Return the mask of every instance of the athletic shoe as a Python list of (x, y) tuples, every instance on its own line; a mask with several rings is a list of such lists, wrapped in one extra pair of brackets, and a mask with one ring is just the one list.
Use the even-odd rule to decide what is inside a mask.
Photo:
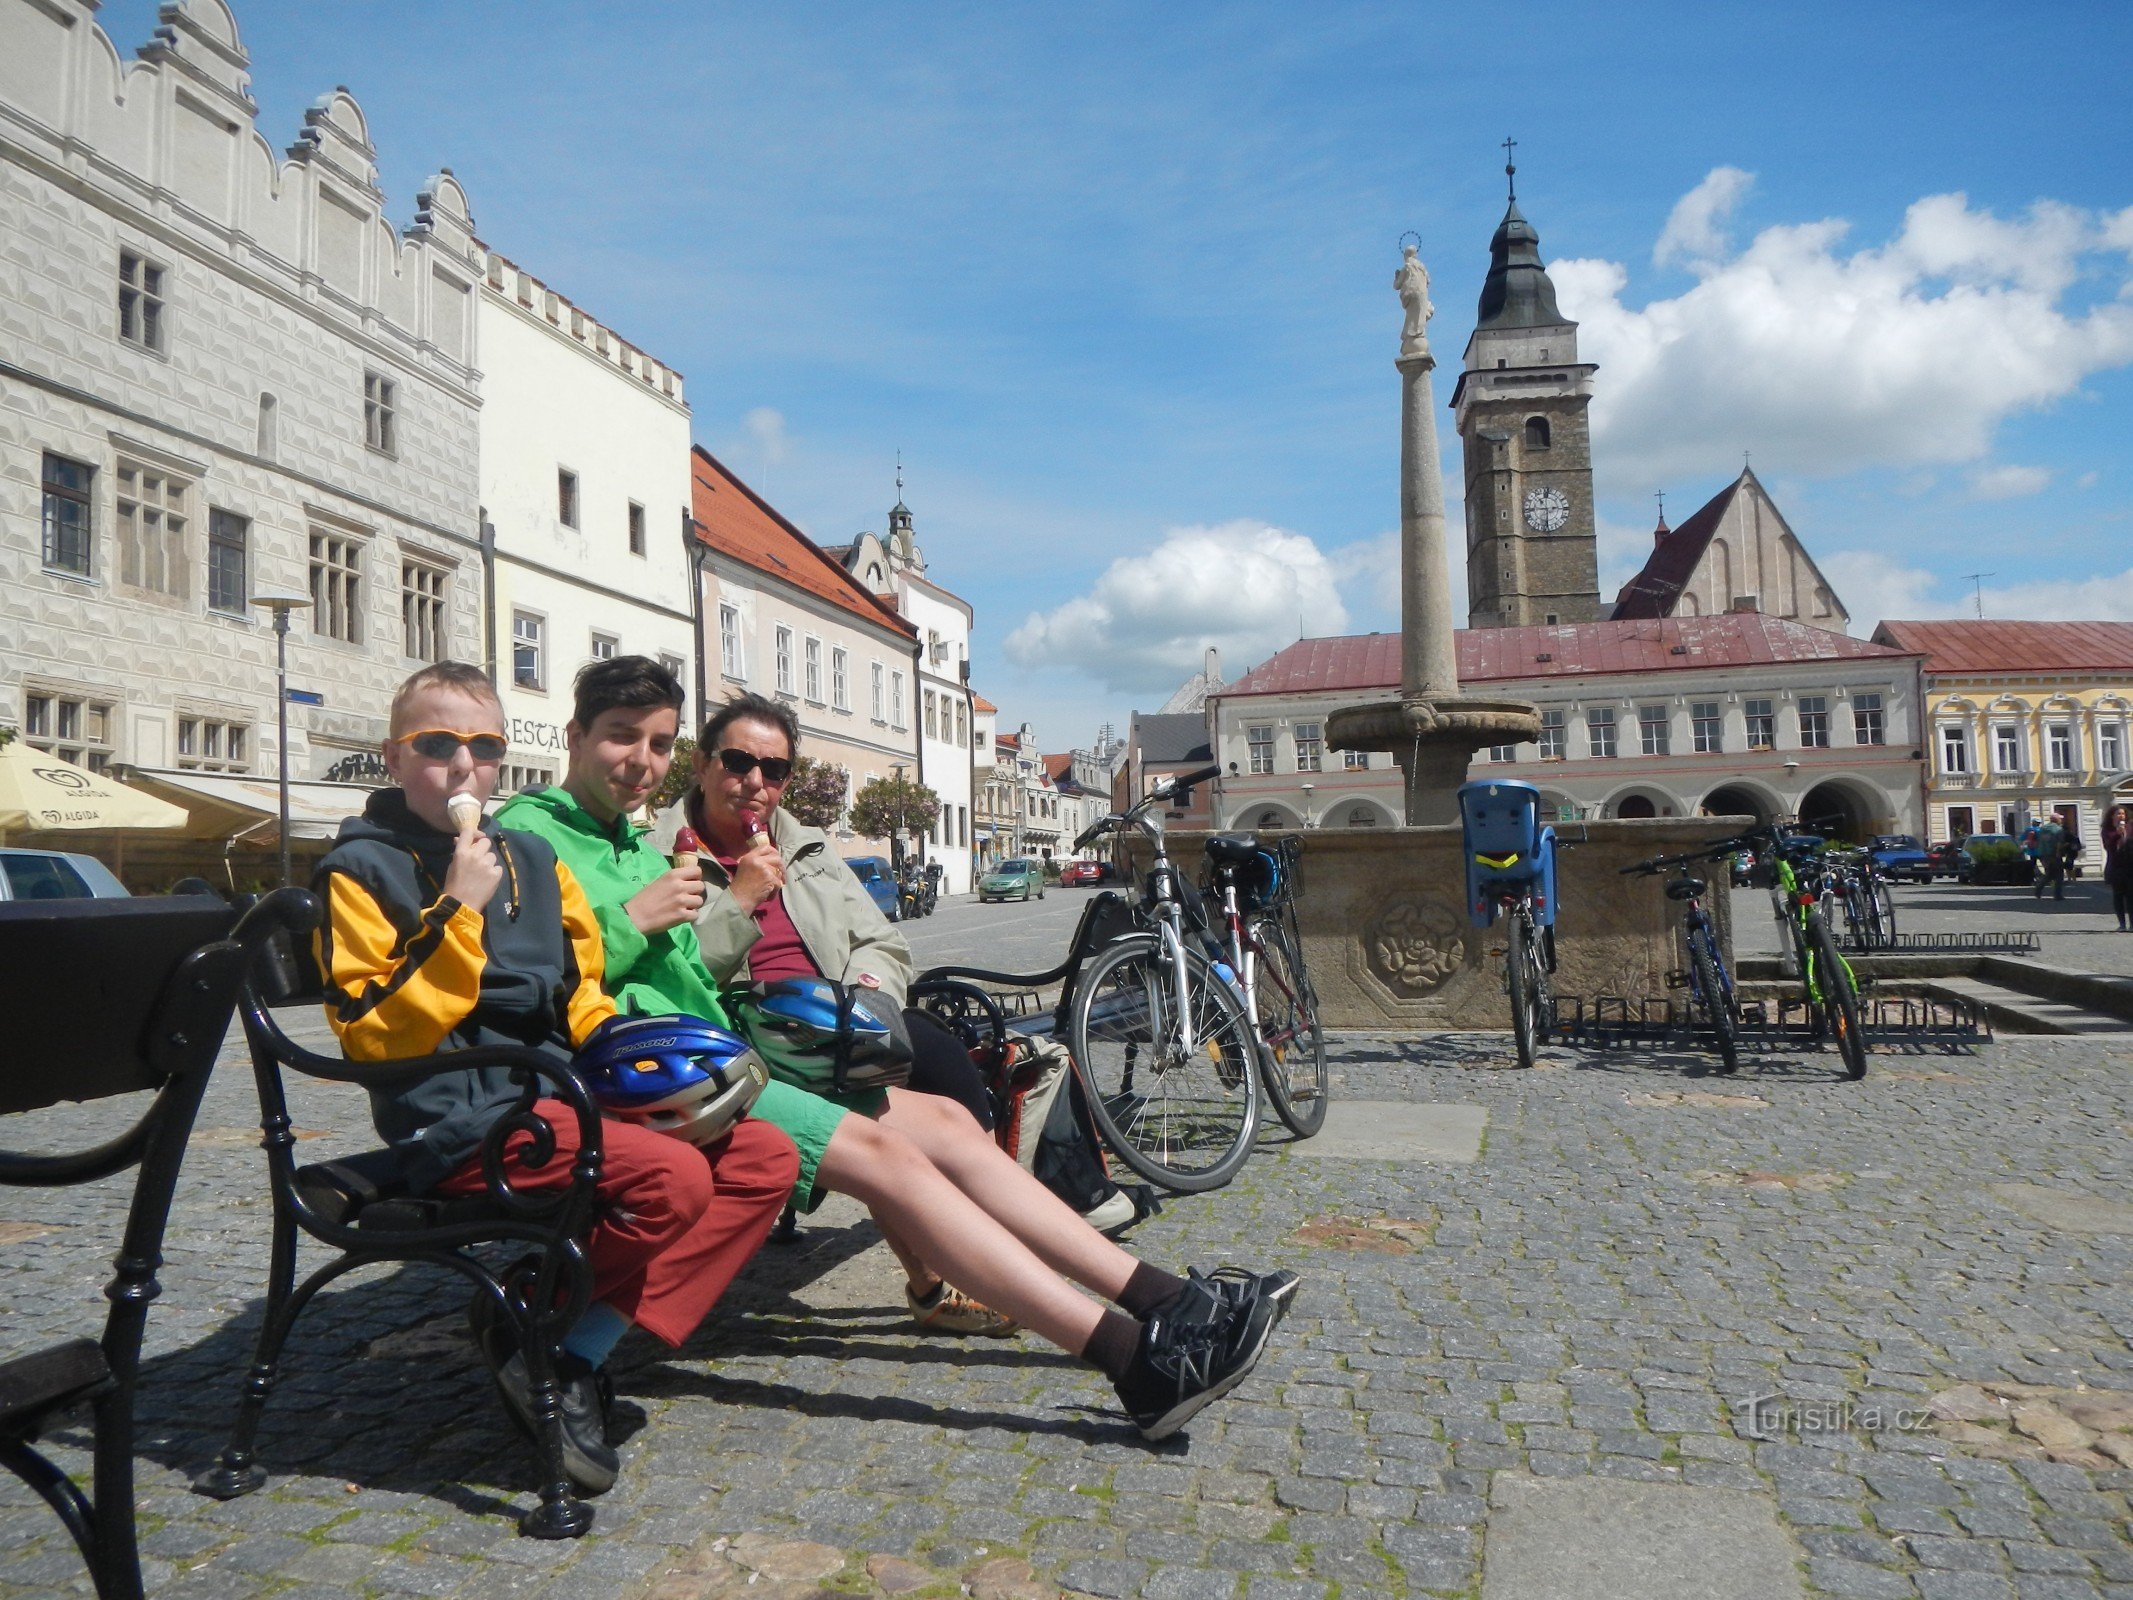
[[(583, 1494), (599, 1495), (612, 1487), (619, 1473), (619, 1454), (606, 1442), (607, 1414), (612, 1392), (607, 1374), (566, 1351), (557, 1360), (556, 1377), (561, 1413), (564, 1468), (572, 1484)], [(468, 1314), (478, 1348), (512, 1420), (529, 1439), (538, 1440), (531, 1397), (531, 1383), (511, 1325), (484, 1290), (476, 1295)]]
[(1019, 1332), (1019, 1323), (943, 1282), (936, 1287), (929, 1301), (913, 1294), (907, 1283), (906, 1297), (912, 1316), (922, 1330), (932, 1333), (962, 1336), (1009, 1337)]
[(1254, 1299), (1264, 1298), (1273, 1304), (1277, 1323), (1285, 1315), (1302, 1281), (1297, 1274), (1280, 1268), (1266, 1273), (1255, 1273), (1239, 1267), (1223, 1266), (1208, 1274), (1201, 1274), (1195, 1269), (1188, 1269), (1188, 1279), (1213, 1285), (1233, 1312), (1242, 1310)]
[(1154, 1442), (1175, 1434), (1195, 1413), (1240, 1385), (1262, 1355), (1276, 1320), (1275, 1302), (1258, 1294), (1238, 1308), (1210, 1280), (1194, 1277), (1172, 1301), (1146, 1318), (1133, 1364), (1113, 1385), (1129, 1416), (1144, 1438)]

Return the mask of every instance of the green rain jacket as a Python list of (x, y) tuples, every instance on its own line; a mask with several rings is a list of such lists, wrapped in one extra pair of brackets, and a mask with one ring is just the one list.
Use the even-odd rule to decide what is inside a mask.
[(605, 825), (587, 811), (562, 787), (528, 789), (513, 796), (496, 814), (497, 825), (535, 835), (548, 842), (577, 879), (597, 919), (606, 955), (605, 988), (625, 1014), (651, 1016), (685, 1011), (727, 1028), (732, 1023), (706, 968), (694, 928), (688, 922), (650, 936), (638, 930), (627, 914), (625, 902), (672, 867), (671, 861), (626, 817)]

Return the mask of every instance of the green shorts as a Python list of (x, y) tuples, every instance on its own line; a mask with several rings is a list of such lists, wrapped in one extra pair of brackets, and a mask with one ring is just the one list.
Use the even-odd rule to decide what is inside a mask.
[(817, 1169), (838, 1125), (849, 1112), (877, 1118), (887, 1106), (886, 1092), (877, 1088), (841, 1098), (821, 1096), (774, 1079), (761, 1090), (749, 1114), (779, 1128), (794, 1142), (801, 1162), (792, 1200), (798, 1210), (810, 1214), (821, 1204), (822, 1192), (817, 1186)]

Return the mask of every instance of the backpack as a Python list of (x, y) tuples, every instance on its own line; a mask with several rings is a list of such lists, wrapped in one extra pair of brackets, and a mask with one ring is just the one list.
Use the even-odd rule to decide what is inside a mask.
[(1010, 1046), (1015, 1054), (1010, 1080), (1008, 1115), (996, 1134), (1003, 1146), (1027, 1170), (1077, 1213), (1087, 1217), (1105, 1207), (1104, 1216), (1116, 1215), (1115, 1223), (1096, 1219), (1103, 1232), (1116, 1232), (1155, 1213), (1160, 1205), (1147, 1185), (1120, 1186), (1110, 1176), (1094, 1120), (1066, 1048), (1053, 1040), (1010, 1033)]

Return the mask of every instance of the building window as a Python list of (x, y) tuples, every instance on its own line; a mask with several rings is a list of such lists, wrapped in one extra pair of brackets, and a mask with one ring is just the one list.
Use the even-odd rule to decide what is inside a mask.
[(1254, 775), (1273, 773), (1273, 727), (1269, 725), (1249, 725), (1247, 729), (1248, 755), (1248, 772)]
[(849, 712), (848, 651), (841, 647), (833, 647), (831, 653), (831, 682), (832, 704), (835, 709)]
[(958, 699), (955, 706), (956, 716), (956, 743), (961, 747), (968, 748), (968, 704)]
[(2068, 722), (2046, 724), (2047, 770), (2056, 773), (2067, 773), (2074, 769), (2074, 749), (2072, 727)]
[(1691, 705), (1694, 750), (1698, 753), (1721, 753), (1723, 749), (1723, 731), (1722, 708), (1718, 702), (1698, 702)]
[(619, 640), (614, 636), (595, 631), (591, 633), (590, 646), (590, 659), (594, 661), (604, 661), (614, 659), (618, 653)]
[(1541, 712), (1539, 751), (1541, 760), (1564, 760), (1567, 756), (1567, 738), (1566, 715), (1562, 709), (1548, 709)]
[(805, 697), (810, 703), (822, 704), (822, 643), (819, 638), (809, 637), (804, 641), (803, 682)]
[(180, 715), (177, 725), (177, 766), (181, 769), (230, 772), (250, 771), (250, 730), (245, 724), (212, 718)]
[(1802, 696), (1797, 703), (1797, 713), (1799, 725), (1799, 742), (1801, 748), (1828, 748), (1830, 744), (1830, 725), (1826, 696)]
[(627, 512), (628, 545), (630, 553), (635, 556), (644, 556), (647, 550), (644, 506), (630, 501)]
[(794, 691), (793, 634), (789, 627), (777, 626), (774, 635), (774, 682), (776, 691), (790, 696)]
[(119, 338), (144, 350), (161, 353), (166, 349), (164, 315), (164, 268), (135, 253), (122, 251), (119, 258), (118, 308)]
[(890, 725), (898, 730), (906, 727), (905, 712), (905, 679), (902, 671), (893, 671), (890, 675)]
[(1856, 746), (1882, 746), (1886, 744), (1886, 720), (1882, 697), (1879, 693), (1854, 694), (1853, 701), (1854, 738)]
[(1648, 756), (1666, 756), (1670, 754), (1670, 734), (1668, 710), (1663, 706), (1641, 706), (1639, 710), (1640, 749), (1642, 754)]
[(1974, 808), (1967, 805), (1950, 805), (1947, 810), (1947, 825), (1949, 837), (1954, 840), (1961, 840), (1975, 831)]
[(2099, 723), (2097, 730), (2099, 771), (2106, 773), (2116, 773), (2126, 767), (2125, 753), (2126, 747), (2125, 724), (2121, 722)]
[(92, 525), (90, 492), (94, 469), (89, 465), (47, 452), (43, 455), (42, 560), (45, 568), (86, 578), (91, 575), (91, 539)]
[(113, 757), (112, 736), (115, 727), (114, 708), (110, 702), (49, 692), (31, 691), (24, 696), (23, 740), (30, 746), (98, 773), (106, 771)]
[(207, 603), (211, 609), (230, 614), (243, 615), (248, 601), (247, 558), (249, 519), (221, 509), (210, 507), (207, 558)]
[(580, 500), (578, 475), (571, 470), (558, 468), (558, 517), (563, 526), (575, 529), (580, 526)]
[(309, 572), (312, 601), (312, 626), (314, 634), (358, 644), (362, 643), (360, 573), (361, 543), (353, 538), (314, 531), (309, 536)]
[(513, 684), (518, 687), (537, 691), (545, 688), (545, 623), (542, 617), (532, 613), (514, 610), (512, 627), (513, 651)]
[(1350, 771), (1365, 770), (1369, 769), (1370, 759), (1369, 752), (1351, 749), (1342, 752), (1344, 769)]
[(1589, 754), (1595, 758), (1612, 758), (1618, 755), (1616, 714), (1613, 708), (1600, 708), (1587, 711), (1588, 740)]
[(1323, 759), (1323, 724), (1315, 722), (1301, 723), (1295, 725), (1294, 731), (1297, 771), (1315, 773), (1322, 771)]
[(404, 561), (402, 572), (403, 653), (410, 658), (428, 662), (444, 661), (450, 654), (446, 624), (446, 571), (420, 562)]
[(1940, 730), (1940, 766), (1945, 775), (1967, 775), (1971, 769), (1968, 730), (1960, 724), (1944, 724)]
[(1748, 749), (1752, 750), (1771, 750), (1775, 744), (1775, 719), (1773, 702), (1768, 699), (1752, 699), (1745, 702), (1744, 708)]
[[(679, 685), (688, 665), (682, 657), (662, 651), (657, 658), (660, 665)], [(686, 725), (686, 707), (684, 707), (682, 721)]]
[(511, 794), (526, 789), (545, 786), (553, 783), (554, 773), (549, 767), (536, 764), (507, 762), (500, 766), (496, 793)]
[(2004, 773), (2014, 773), (2023, 771), (2021, 730), (2016, 724), (1998, 724), (1993, 729), (1995, 770)]
[(719, 609), (721, 671), (726, 678), (745, 679), (741, 612), (734, 604), (720, 602)]
[(1526, 450), (1548, 450), (1551, 445), (1551, 432), (1549, 423), (1544, 417), (1535, 416), (1527, 418), (1524, 425), (1524, 442)]
[(120, 581), (128, 586), (183, 599), (187, 591), (184, 539), (188, 518), (189, 483), (122, 459), (117, 468), (117, 529), (120, 558)]
[(885, 676), (883, 665), (878, 661), (871, 664), (871, 717), (874, 722), (881, 723), (885, 721)]
[(928, 689), (923, 691), (923, 723), (925, 736), (930, 739), (939, 739), (939, 731), (937, 697), (934, 691)]
[(1490, 762), (1500, 764), (1513, 762), (1516, 758), (1516, 747), (1511, 745), (1490, 746), (1488, 758)]
[(396, 382), (376, 373), (366, 372), (364, 380), (365, 443), (371, 450), (390, 455), (396, 453), (397, 428), (396, 413)]

